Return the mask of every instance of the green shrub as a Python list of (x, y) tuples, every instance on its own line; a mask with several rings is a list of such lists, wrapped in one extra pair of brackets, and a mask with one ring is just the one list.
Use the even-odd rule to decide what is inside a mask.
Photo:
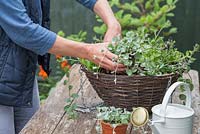
[[(115, 16), (122, 26), (123, 34), (124, 36), (128, 31), (133, 30), (137, 30), (138, 28), (145, 27), (148, 31), (148, 33), (155, 33), (155, 31), (159, 31), (160, 29), (165, 28), (165, 29), (162, 33), (162, 35), (167, 36), (169, 35), (177, 32), (177, 28), (171, 26), (170, 16), (171, 17), (175, 16), (174, 15), (172, 11), (176, 8), (176, 6), (177, 0), (134, 0), (130, 1), (126, 0), (126, 2), (122, 2), (122, 0), (110, 0), (110, 4), (113, 9), (117, 9), (116, 13), (115, 11)], [(95, 26), (94, 29), (95, 33), (99, 34), (100, 36), (104, 35), (107, 29), (106, 25), (105, 25), (101, 19), (97, 16), (97, 20), (100, 24), (99, 26)]]

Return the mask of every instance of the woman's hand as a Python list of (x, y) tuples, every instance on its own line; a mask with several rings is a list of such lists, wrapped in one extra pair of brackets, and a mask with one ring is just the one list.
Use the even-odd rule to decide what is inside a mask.
[(57, 38), (53, 46), (49, 51), (49, 52), (53, 54), (58, 55), (68, 56), (77, 57), (90, 60), (91, 61), (105, 69), (113, 71), (115, 70), (119, 71), (123, 71), (125, 70), (125, 66), (121, 64), (116, 63), (115, 61), (117, 61), (118, 57), (112, 53), (107, 49), (107, 47), (109, 43), (105, 43), (91, 44), (83, 43), (70, 40), (57, 36)]
[(125, 66), (121, 64), (114, 62), (117, 61), (118, 57), (114, 54), (110, 52), (107, 48), (108, 43), (97, 43), (99, 44), (95, 44), (87, 45), (87, 50), (88, 54), (87, 55), (87, 59), (91, 61), (105, 69), (113, 71), (116, 70), (120, 72), (125, 70)]
[(94, 11), (99, 17), (100, 15), (100, 17), (106, 25), (107, 25), (108, 29), (106, 33), (104, 38), (104, 42), (111, 42), (113, 37), (118, 36), (116, 35), (121, 35), (121, 27), (119, 23), (115, 17), (113, 12), (110, 6), (109, 5), (108, 0), (98, 0), (95, 5), (94, 7)]
[(121, 36), (121, 27), (119, 23), (119, 21), (118, 23), (116, 19), (115, 22), (111, 23), (113, 24), (108, 25), (108, 29), (104, 37), (104, 42), (111, 42), (113, 38), (117, 36)]

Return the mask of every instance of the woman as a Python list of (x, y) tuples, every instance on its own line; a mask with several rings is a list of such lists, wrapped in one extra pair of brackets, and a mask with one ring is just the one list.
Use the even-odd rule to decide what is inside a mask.
[[(48, 8), (44, 8), (46, 4), (49, 5), (49, 0), (0, 0), (0, 134), (17, 134), (37, 110), (39, 108), (38, 87), (35, 77), (37, 62), (37, 55), (43, 55), (48, 52), (52, 54), (84, 58), (94, 62), (104, 68), (111, 70), (115, 70), (116, 66), (112, 61), (113, 58), (117, 58), (117, 56), (109, 52), (106, 47), (107, 43), (94, 44), (82, 43), (77, 42), (65, 39), (61, 37), (41, 26), (46, 16)], [(92, 10), (101, 17), (108, 27), (108, 30), (103, 41), (108, 42), (115, 36), (121, 32), (120, 26), (115, 18), (111, 9), (108, 4), (107, 0), (77, 0), (82, 4)], [(118, 65), (118, 70), (123, 72), (124, 66), (122, 65)]]

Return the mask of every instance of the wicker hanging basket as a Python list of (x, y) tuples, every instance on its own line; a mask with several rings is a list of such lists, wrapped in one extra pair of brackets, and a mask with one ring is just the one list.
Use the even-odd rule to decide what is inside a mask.
[(115, 79), (114, 75), (110, 74), (98, 73), (98, 78), (94, 73), (87, 70), (83, 67), (82, 68), (82, 69), (85, 73), (93, 87), (96, 91), (99, 96), (104, 102), (106, 105), (124, 108), (127, 108), (127, 110), (132, 110), (133, 107), (144, 107), (150, 112), (152, 107), (157, 104), (161, 103), (162, 100), (167, 88), (172, 84), (177, 81), (179, 75), (177, 74), (171, 74), (160, 76), (138, 76), (140, 75), (133, 76), (121, 75), (117, 75), (117, 82), (115, 85), (114, 79)]

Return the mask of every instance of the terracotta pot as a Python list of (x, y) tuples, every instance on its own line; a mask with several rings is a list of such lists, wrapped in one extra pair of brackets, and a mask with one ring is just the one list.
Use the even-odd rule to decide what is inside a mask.
[[(115, 128), (112, 127), (109, 123), (105, 123), (104, 121), (99, 122), (101, 123), (102, 130), (102, 134), (126, 134), (127, 129), (128, 125), (122, 124), (123, 125), (119, 125)], [(116, 133), (113, 133), (114, 132)]]

